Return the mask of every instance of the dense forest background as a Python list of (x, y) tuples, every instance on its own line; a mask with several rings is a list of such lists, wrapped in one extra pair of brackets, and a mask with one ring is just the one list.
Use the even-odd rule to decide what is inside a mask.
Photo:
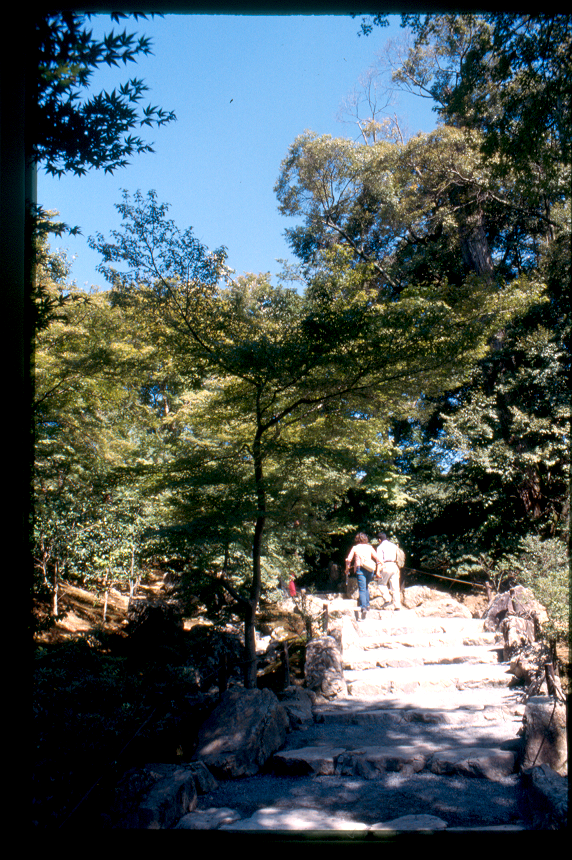
[[(571, 17), (566, 15), (403, 15), (415, 38), (407, 55), (392, 55), (346, 107), (360, 134), (356, 140), (304, 133), (294, 141), (277, 171), (276, 196), (282, 213), (298, 220), (287, 236), (299, 264), (285, 271), (277, 286), (263, 276), (235, 277), (225, 264), (225, 250), (207, 250), (190, 230), (175, 225), (153, 191), (120, 200), (121, 230), (94, 237), (109, 291), (85, 294), (70, 284), (66, 258), (50, 249), (50, 236), (65, 229), (49, 211), (36, 207), (30, 220), (36, 257), (31, 300), (34, 323), (33, 595), (58, 618), (57, 588), (62, 579), (103, 593), (113, 585), (131, 589), (148, 569), (175, 570), (216, 618), (231, 611), (243, 618), (251, 684), (255, 684), (254, 625), (260, 598), (279, 594), (279, 580), (317, 583), (329, 560), (341, 564), (356, 530), (385, 531), (405, 548), (410, 569), (503, 588), (517, 582), (530, 586), (550, 612), (552, 637), (566, 637), (568, 596), (570, 311), (570, 143)], [(38, 63), (29, 162), (51, 171), (114, 170), (148, 145), (130, 129), (170, 121), (168, 112), (140, 105), (142, 90), (127, 87), (84, 103), (78, 96), (98, 62), (126, 62), (149, 48), (144, 41), (90, 42), (82, 15), (53, 15), (36, 27)], [(384, 114), (380, 88), (384, 73), (396, 85), (433, 99), (440, 121), (436, 131), (407, 138), (397, 118)], [(380, 17), (363, 22), (364, 36), (384, 23)]]

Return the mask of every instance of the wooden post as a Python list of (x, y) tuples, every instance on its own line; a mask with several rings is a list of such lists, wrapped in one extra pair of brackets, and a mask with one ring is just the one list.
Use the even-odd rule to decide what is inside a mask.
[(553, 664), (548, 663), (544, 666), (548, 692), (549, 695), (561, 701), (565, 701), (565, 697), (555, 673)]
[(284, 689), (290, 685), (290, 673), (289, 662), (288, 641), (284, 640), (282, 644), (283, 646), (283, 655), (284, 677)]
[(329, 618), (328, 613), (328, 604), (324, 602), (323, 606), (322, 625), (322, 630), (324, 634), (327, 634)]

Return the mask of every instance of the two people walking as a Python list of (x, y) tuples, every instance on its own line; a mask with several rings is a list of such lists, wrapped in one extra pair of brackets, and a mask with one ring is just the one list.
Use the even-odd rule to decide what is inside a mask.
[(386, 533), (380, 532), (377, 537), (379, 542), (377, 550), (369, 543), (368, 536), (364, 533), (358, 533), (354, 540), (354, 544), (347, 557), (345, 563), (346, 579), (352, 563), (355, 567), (359, 593), (359, 603), (361, 610), (361, 619), (365, 618), (370, 605), (370, 599), (368, 586), (374, 578), (379, 578), (384, 586), (388, 586), (391, 592), (392, 602), (387, 602), (383, 608), (387, 608), (392, 605), (395, 610), (401, 610), (399, 574), (399, 567), (397, 563), (397, 557), (398, 547), (387, 539)]

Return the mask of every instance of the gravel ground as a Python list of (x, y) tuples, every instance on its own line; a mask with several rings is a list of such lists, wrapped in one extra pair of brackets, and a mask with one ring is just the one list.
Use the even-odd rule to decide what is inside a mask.
[(305, 808), (318, 809), (340, 815), (350, 820), (370, 825), (394, 819), (404, 814), (426, 814), (440, 817), (451, 827), (494, 825), (518, 822), (521, 818), (519, 807), (519, 781), (517, 776), (508, 777), (501, 783), (476, 778), (454, 777), (443, 778), (430, 773), (406, 775), (402, 773), (387, 773), (375, 780), (330, 776), (298, 777), (263, 775), (221, 782), (216, 790), (199, 798), (197, 811), (215, 807), (226, 807), (237, 810), (245, 819), (262, 807), (273, 806), (281, 808)]

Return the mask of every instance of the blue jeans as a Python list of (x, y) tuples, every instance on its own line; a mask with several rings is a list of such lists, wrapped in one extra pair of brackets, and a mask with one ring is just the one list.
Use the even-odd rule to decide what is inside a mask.
[(359, 593), (359, 604), (362, 609), (369, 609), (369, 595), (368, 586), (374, 577), (375, 573), (374, 571), (369, 571), (359, 566), (356, 571), (357, 581)]

